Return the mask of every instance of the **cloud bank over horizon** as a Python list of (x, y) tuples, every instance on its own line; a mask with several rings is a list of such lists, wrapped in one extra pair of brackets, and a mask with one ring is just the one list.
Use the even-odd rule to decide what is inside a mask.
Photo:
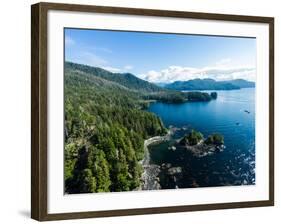
[(223, 81), (237, 79), (244, 79), (250, 81), (255, 81), (256, 68), (249, 66), (238, 66), (234, 67), (217, 65), (217, 66), (198, 68), (189, 67), (175, 66), (170, 66), (167, 68), (159, 71), (151, 70), (144, 74), (139, 75), (138, 77), (147, 81), (155, 83), (171, 83), (175, 81), (186, 81), (194, 79), (204, 79), (209, 78), (213, 79), (217, 81)]

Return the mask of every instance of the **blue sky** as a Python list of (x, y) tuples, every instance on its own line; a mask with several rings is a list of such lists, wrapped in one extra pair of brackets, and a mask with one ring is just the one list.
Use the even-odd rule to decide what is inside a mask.
[(242, 78), (255, 81), (256, 53), (256, 40), (252, 38), (222, 37), (193, 35), (165, 34), (137, 32), (107, 31), (99, 30), (72, 29), (65, 29), (65, 60), (100, 67), (115, 72), (130, 72), (143, 79), (153, 82), (170, 82), (180, 80), (187, 80), (197, 78), (213, 78), (217, 80), (227, 80), (237, 78)]

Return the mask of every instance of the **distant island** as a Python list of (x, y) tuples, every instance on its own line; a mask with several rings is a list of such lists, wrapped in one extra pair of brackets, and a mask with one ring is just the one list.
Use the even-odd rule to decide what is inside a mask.
[(194, 80), (182, 81), (176, 81), (172, 83), (164, 85), (162, 83), (161, 85), (168, 89), (175, 90), (226, 90), (232, 90), (244, 88), (254, 88), (256, 83), (242, 79), (238, 79), (226, 81), (217, 81), (213, 79), (192, 79)]

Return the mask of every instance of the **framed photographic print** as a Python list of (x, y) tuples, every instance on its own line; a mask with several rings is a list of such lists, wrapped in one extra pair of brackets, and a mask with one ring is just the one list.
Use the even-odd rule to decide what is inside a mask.
[(274, 199), (274, 19), (270, 17), (261, 17), (143, 9), (47, 3), (39, 3), (32, 6), (32, 188), (32, 218), (42, 221), (49, 220), (130, 215), (265, 206), (273, 206)]

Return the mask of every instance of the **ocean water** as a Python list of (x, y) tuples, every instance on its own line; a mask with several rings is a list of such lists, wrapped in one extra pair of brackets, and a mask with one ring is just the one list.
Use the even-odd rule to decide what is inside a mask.
[[(162, 166), (166, 164), (173, 167), (181, 167), (182, 172), (175, 175), (169, 175), (166, 168), (161, 170), (160, 177), (160, 184), (163, 189), (178, 188), (199, 187), (245, 185), (251, 185), (255, 184), (255, 88), (245, 88), (245, 89), (226, 91), (216, 91), (218, 94), (218, 98), (209, 102), (198, 102), (179, 104), (152, 103), (148, 109), (148, 111), (155, 113), (161, 118), (166, 127), (172, 126), (178, 128), (171, 141), (149, 146), (150, 154), (152, 163)], [(219, 152), (203, 157), (194, 157), (191, 152), (183, 149), (169, 150), (169, 146), (173, 145), (175, 140), (180, 138), (192, 129), (199, 131), (206, 137), (210, 134), (215, 133), (223, 134), (226, 148), (223, 152)]]

